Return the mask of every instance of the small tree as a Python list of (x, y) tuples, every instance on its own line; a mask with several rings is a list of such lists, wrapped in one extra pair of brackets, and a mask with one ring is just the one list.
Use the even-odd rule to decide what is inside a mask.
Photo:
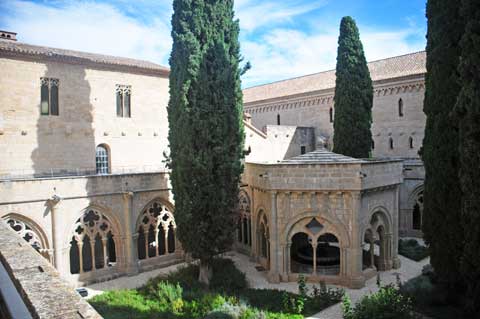
[(370, 156), (372, 144), (371, 126), (372, 120), (373, 88), (358, 29), (354, 20), (350, 17), (344, 17), (341, 22), (338, 43), (338, 49), (336, 71), (335, 104), (334, 131), (334, 152), (358, 158), (366, 158)]
[(238, 21), (234, 20), (233, 0), (173, 0), (174, 12), (172, 20), (173, 47), (170, 60), (171, 67), (170, 80), (170, 100), (168, 108), (172, 190), (175, 202), (175, 216), (178, 227), (178, 236), (185, 250), (200, 260), (200, 268), (199, 281), (208, 284), (212, 275), (211, 264), (214, 256), (228, 249), (233, 241), (232, 235), (235, 229), (235, 219), (234, 208), (236, 204), (242, 166), (244, 132), (242, 118), (242, 98), (239, 63), (240, 58), (238, 37), (239, 31)]

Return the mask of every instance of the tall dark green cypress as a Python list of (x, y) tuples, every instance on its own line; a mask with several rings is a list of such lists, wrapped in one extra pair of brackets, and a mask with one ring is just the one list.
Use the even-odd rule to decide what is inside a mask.
[(459, 82), (461, 88), (456, 107), (456, 113), (458, 117), (459, 133), (460, 179), (460, 184), (463, 194), (462, 199), (465, 242), (461, 267), (462, 272), (466, 279), (467, 292), (467, 309), (476, 314), (480, 313), (480, 0), (462, 0), (461, 15), (465, 22), (465, 30), (461, 42), (461, 56), (459, 70), (460, 75)]
[(168, 106), (171, 178), (175, 204), (175, 216), (178, 228), (178, 236), (185, 251), (200, 259), (200, 281), (207, 283), (212, 275), (210, 265), (214, 256), (230, 247), (233, 241), (232, 235), (235, 229), (235, 218), (234, 209), (237, 199), (240, 176), (242, 172), (243, 142), (244, 136), (242, 116), (243, 112), (239, 64), (239, 23), (234, 19), (233, 0), (173, 0), (174, 12), (172, 20), (173, 49), (170, 60), (171, 69), (170, 78), (170, 101)]
[(461, 193), (458, 175), (459, 169), (458, 147), (459, 141), (457, 123), (453, 115), (453, 111), (460, 89), (457, 70), (459, 61), (460, 50), (459, 43), (463, 30), (463, 24), (459, 12), (460, 2), (456, 0), (429, 0), (427, 4), (428, 31), (427, 36), (427, 72), (425, 81), (426, 89), (424, 103), (424, 112), (427, 117), (425, 132), (421, 154), (425, 167), (425, 175), (423, 223), (422, 228), (431, 253), (431, 263), (440, 277), (451, 287), (450, 291), (454, 292), (462, 283), (459, 271), (464, 242), (464, 234), (461, 221)]
[(338, 49), (336, 71), (335, 104), (334, 131), (334, 152), (357, 158), (365, 158), (369, 157), (372, 145), (371, 125), (372, 121), (373, 87), (362, 44), (360, 40), (359, 32), (355, 22), (351, 17), (344, 17), (341, 22), (338, 43)]

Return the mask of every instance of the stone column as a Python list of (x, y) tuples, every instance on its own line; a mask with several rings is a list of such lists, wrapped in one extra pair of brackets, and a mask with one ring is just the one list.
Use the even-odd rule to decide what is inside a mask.
[(391, 244), (392, 254), (392, 267), (396, 269), (400, 268), (401, 264), (401, 262), (399, 258), (398, 257), (398, 246), (399, 232), (398, 227), (400, 215), (399, 213), (400, 193), (400, 188), (397, 184), (395, 191), (394, 212), (398, 215), (396, 219), (394, 216), (393, 221), (394, 225), (393, 226), (393, 236)]
[[(124, 239), (125, 265), (125, 270), (128, 275), (139, 273), (138, 264), (137, 248), (134, 244), (133, 234), (135, 233), (135, 221), (133, 221), (134, 215), (133, 208), (133, 204), (134, 192), (124, 192), (123, 195), (123, 213), (125, 225), (125, 233), (123, 237)], [(148, 242), (148, 229), (145, 234), (146, 242)], [(148, 248), (146, 251), (147, 258), (148, 256)]]
[(278, 238), (278, 227), (277, 204), (277, 192), (271, 192), (271, 212), (270, 225), (271, 223), (270, 230), (271, 230), (270, 235), (270, 268), (269, 281), (276, 283), (280, 282), (279, 262), (281, 253)]
[(351, 288), (362, 288), (365, 284), (365, 279), (362, 273), (362, 267), (363, 251), (361, 245), (363, 241), (360, 228), (361, 212), (361, 192), (357, 191), (358, 192), (352, 192), (352, 217), (351, 221), (352, 225), (352, 230), (350, 233), (351, 239), (350, 246), (346, 250), (346, 256), (347, 260), (345, 262), (347, 266), (347, 271), (346, 275), (349, 280)]
[(53, 247), (54, 259), (53, 257), (55, 267), (62, 277), (67, 273), (64, 266), (63, 257), (63, 250), (62, 235), (64, 232), (64, 227), (62, 224), (58, 208), (61, 198), (55, 194), (52, 198), (47, 201), (47, 205), (49, 208), (51, 216), (51, 227), (52, 235), (51, 235)]

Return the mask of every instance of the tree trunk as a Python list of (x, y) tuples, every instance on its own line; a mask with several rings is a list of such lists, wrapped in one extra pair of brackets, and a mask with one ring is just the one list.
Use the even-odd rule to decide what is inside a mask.
[(200, 260), (199, 271), (199, 279), (198, 277), (199, 282), (204, 284), (208, 286), (210, 282), (210, 280), (212, 276), (212, 270), (208, 262)]

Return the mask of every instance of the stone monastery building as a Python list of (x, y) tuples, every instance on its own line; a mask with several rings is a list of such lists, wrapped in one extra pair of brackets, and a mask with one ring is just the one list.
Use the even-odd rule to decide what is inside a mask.
[[(17, 43), (15, 33), (0, 31), (0, 218), (56, 267), (62, 277), (78, 286), (165, 266), (185, 260), (181, 245), (176, 238), (175, 210), (163, 154), (168, 151), (168, 127), (167, 114), (169, 69), (151, 62)], [(421, 236), (424, 169), (418, 155), (423, 138), (425, 119), (423, 112), (425, 53), (419, 52), (368, 63), (375, 87), (373, 113), (374, 159), (355, 159), (330, 152), (333, 131), (335, 71), (329, 71), (251, 88), (244, 89), (246, 145), (245, 169), (239, 195), (237, 240), (234, 248), (251, 256), (271, 282), (296, 280), (298, 274), (306, 274), (310, 280), (360, 287), (378, 271), (399, 267), (397, 244), (399, 236)]]

